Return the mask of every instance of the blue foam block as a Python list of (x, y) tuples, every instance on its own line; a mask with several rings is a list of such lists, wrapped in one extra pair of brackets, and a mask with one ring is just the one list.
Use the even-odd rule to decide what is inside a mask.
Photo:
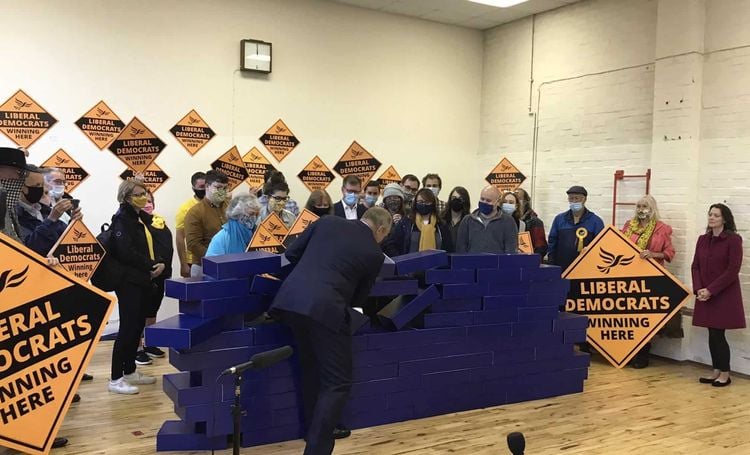
[(536, 360), (536, 347), (520, 347), (520, 348), (508, 350), (499, 350), (493, 351), (493, 366), (503, 366), (513, 364), (529, 362)]
[(557, 306), (552, 307), (538, 307), (518, 308), (518, 322), (529, 322), (536, 321), (553, 320), (557, 318), (559, 311)]
[(530, 267), (523, 269), (522, 276), (523, 280), (532, 282), (549, 281), (560, 279), (563, 270), (558, 266), (542, 264), (537, 268)]
[(498, 268), (514, 268), (518, 267), (529, 268), (538, 268), (541, 263), (541, 256), (537, 254), (498, 254)]
[(518, 295), (501, 295), (497, 296), (487, 296), (483, 298), (483, 310), (494, 310), (508, 308), (515, 308), (525, 306), (527, 300), (526, 296)]
[(450, 269), (497, 269), (499, 264), (498, 259), (498, 255), (486, 253), (480, 253), (478, 254), (453, 254), (449, 255), (450, 265)]
[(180, 451), (203, 450), (221, 450), (227, 448), (227, 436), (209, 437), (204, 434), (195, 433), (195, 426), (179, 421), (166, 421), (162, 426), (158, 433), (156, 438), (157, 442), (156, 447), (156, 451)]
[(567, 292), (557, 292), (555, 293), (544, 293), (532, 294), (528, 295), (528, 306), (538, 307), (543, 306), (552, 306), (557, 305), (559, 308), (565, 305), (567, 296)]
[(411, 376), (407, 377), (398, 377), (365, 381), (353, 383), (349, 397), (354, 398), (362, 396), (369, 396), (387, 394), (409, 390), (418, 389), (421, 385), (419, 376)]
[(484, 283), (495, 283), (499, 284), (514, 283), (522, 283), (522, 272), (524, 269), (517, 267), (515, 268), (508, 268), (500, 269), (496, 268), (486, 269), (480, 269), (476, 271), (477, 275), (477, 282)]
[(422, 375), (422, 374), (460, 369), (475, 368), (492, 365), (493, 356), (492, 352), (483, 352), (480, 353), (450, 356), (428, 359), (400, 362), (398, 366), (398, 376)]
[(438, 300), (431, 305), (430, 310), (433, 313), (447, 312), (478, 311), (482, 310), (482, 298), (474, 298), (472, 299), (464, 299)]
[(381, 278), (390, 278), (396, 276), (396, 267), (395, 262), (391, 258), (384, 254), (384, 261), (379, 272), (378, 277)]
[(586, 329), (577, 329), (575, 330), (568, 330), (564, 331), (563, 342), (566, 343), (584, 343), (587, 339), (586, 333)]
[(554, 323), (554, 332), (561, 332), (566, 330), (585, 329), (588, 327), (588, 318), (586, 315), (582, 315), (560, 311), (558, 319)]
[(269, 444), (288, 440), (301, 439), (304, 435), (304, 427), (297, 423), (265, 429), (262, 431), (255, 431), (243, 432), (242, 447), (250, 447)]
[(518, 310), (515, 308), (501, 308), (503, 309), (490, 310), (486, 310), (479, 312), (473, 312), (474, 319), (473, 322), (474, 325), (487, 324), (496, 324), (509, 323), (518, 321)]
[(448, 371), (433, 373), (429, 373), (422, 375), (421, 379), (423, 388), (428, 391), (452, 386), (474, 382), (472, 374), (473, 369), (463, 369)]
[(552, 334), (552, 325), (553, 321), (539, 321), (535, 322), (523, 322), (513, 323), (512, 335), (513, 337), (520, 336), (547, 334)]
[(212, 385), (200, 386), (191, 386), (190, 372), (181, 372), (179, 373), (167, 374), (163, 376), (163, 390), (176, 406), (180, 407), (191, 406), (215, 402), (221, 400), (221, 389)]
[(428, 284), (470, 284), (476, 282), (476, 274), (475, 270), (463, 270), (441, 269), (432, 269), (425, 272), (425, 282)]
[(368, 350), (396, 348), (407, 346), (417, 346), (428, 345), (438, 343), (461, 342), (465, 340), (466, 336), (466, 327), (452, 327), (450, 328), (426, 329), (413, 329), (401, 331), (395, 333), (373, 334), (368, 335)]
[(177, 348), (179, 349), (190, 348), (200, 343), (221, 332), (223, 325), (223, 318), (203, 319), (187, 315), (177, 315), (172, 317), (158, 322), (145, 328), (145, 343), (149, 346), (157, 346)]
[(265, 323), (253, 326), (255, 333), (255, 344), (259, 345), (284, 344), (294, 344), (294, 338), (290, 329), (286, 326), (282, 324), (274, 322), (269, 323)]
[(352, 372), (352, 382), (362, 382), (397, 377), (399, 368), (397, 363), (392, 363), (390, 364), (363, 367), (361, 368), (354, 368)]
[(205, 319), (218, 317), (228, 315), (261, 313), (267, 310), (270, 305), (270, 299), (259, 295), (251, 295), (247, 296), (223, 298), (219, 299), (207, 299), (199, 301), (179, 301), (179, 311), (181, 313)]
[(534, 359), (542, 361), (542, 360), (561, 359), (571, 358), (575, 353), (573, 344), (559, 344), (561, 345), (541, 346), (534, 347), (535, 353)]
[(530, 286), (530, 283), (526, 282), (520, 282), (516, 283), (486, 283), (487, 287), (486, 296), (504, 295), (528, 295)]
[(373, 297), (386, 296), (411, 295), (415, 295), (419, 293), (418, 280), (401, 280), (379, 280), (375, 282), (370, 291), (369, 296)]
[(446, 327), (463, 327), (474, 323), (474, 312), (468, 311), (463, 312), (452, 312), (430, 313), (426, 314), (419, 320), (415, 322), (415, 326), (419, 328), (428, 329)]
[(558, 293), (561, 294), (568, 294), (570, 287), (570, 281), (566, 279), (559, 279), (555, 280), (552, 280), (540, 282), (532, 282), (529, 291), (529, 295)]
[(226, 349), (192, 353), (182, 353), (174, 349), (170, 348), (169, 353), (169, 360), (170, 364), (180, 371), (196, 371), (211, 368), (223, 369), (249, 360), (251, 353), (250, 348), (246, 347)]
[(180, 350), (183, 353), (191, 353), (233, 348), (249, 346), (254, 345), (254, 329), (243, 328), (238, 330), (224, 331), (195, 346), (190, 349)]
[(281, 256), (276, 254), (260, 251), (247, 252), (217, 256), (204, 257), (202, 260), (203, 268), (203, 274), (218, 280), (230, 278), (241, 278), (263, 273), (275, 273), (279, 271), (281, 267)]
[(452, 343), (437, 343), (419, 346), (404, 346), (393, 349), (374, 350), (362, 352), (354, 356), (354, 368), (378, 365), (382, 365), (404, 361), (416, 360), (454, 355), (473, 353), (465, 343), (457, 342)]
[(271, 296), (275, 296), (281, 286), (282, 282), (281, 280), (265, 276), (255, 275), (252, 280), (250, 289), (250, 293)]
[(446, 252), (441, 250), (427, 250), (393, 257), (392, 259), (396, 267), (396, 273), (399, 275), (404, 275), (416, 272), (424, 271), (428, 269), (440, 267), (448, 265), (448, 257)]
[(474, 284), (452, 284), (440, 285), (442, 298), (447, 300), (452, 299), (466, 299), (483, 297), (488, 291), (488, 287), (487, 283), (476, 283)]
[(165, 295), (179, 300), (190, 301), (196, 301), (206, 299), (216, 299), (220, 298), (244, 296), (249, 294), (250, 286), (250, 278), (237, 278), (217, 281), (206, 278), (194, 277), (189, 278), (175, 278), (166, 280), (165, 285)]
[(431, 304), (439, 299), (440, 295), (436, 287), (433, 285), (421, 292), (416, 296), (400, 296), (394, 299), (377, 313), (378, 318), (385, 324), (399, 330), (405, 326), (421, 313), (431, 306)]

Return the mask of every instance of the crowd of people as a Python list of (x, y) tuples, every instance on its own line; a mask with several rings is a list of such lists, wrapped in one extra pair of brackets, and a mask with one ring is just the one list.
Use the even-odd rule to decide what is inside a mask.
[[(232, 197), (228, 190), (229, 178), (217, 170), (192, 174), (190, 195), (179, 207), (174, 222), (174, 238), (166, 220), (155, 212), (155, 200), (139, 177), (121, 182), (117, 191), (118, 211), (112, 216), (113, 246), (108, 253), (122, 265), (125, 278), (115, 291), (119, 304), (120, 326), (112, 354), (112, 367), (109, 391), (122, 394), (137, 394), (139, 385), (155, 383), (156, 378), (140, 373), (136, 368), (164, 355), (159, 348), (142, 345), (143, 327), (154, 322), (164, 294), (164, 281), (172, 275), (172, 258), (176, 251), (180, 277), (201, 276), (202, 257), (244, 252), (258, 224), (273, 212), (290, 228), (300, 213), (300, 207), (292, 197), (283, 173), (274, 170), (266, 173), (263, 186)], [(361, 220), (369, 208), (381, 207), (390, 215), (391, 225), (387, 236), (377, 237), (381, 251), (391, 257), (435, 248), (458, 253), (518, 253), (518, 232), (529, 232), (533, 250), (548, 263), (566, 269), (604, 228), (604, 221), (587, 207), (588, 191), (578, 184), (567, 189), (568, 209), (555, 216), (547, 235), (543, 221), (532, 207), (530, 194), (524, 189), (503, 193), (494, 186), (486, 186), (479, 194), (475, 206), (465, 187), (453, 187), (442, 200), (443, 182), (440, 176), (430, 172), (421, 179), (410, 173), (399, 182), (381, 186), (378, 181), (362, 182), (357, 176), (345, 176), (336, 203), (325, 189), (312, 192), (303, 207), (320, 217), (332, 216), (348, 220)], [(742, 238), (738, 235), (731, 210), (725, 204), (713, 204), (709, 210), (706, 232), (698, 238), (692, 266), (692, 278), (695, 297), (694, 325), (708, 328), (713, 372), (699, 381), (718, 387), (729, 385), (730, 358), (725, 330), (745, 327), (739, 276), (742, 254)], [(24, 150), (0, 147), (0, 226), (4, 234), (46, 257), (69, 223), (84, 216), (76, 200), (65, 192), (65, 174), (56, 168), (40, 168), (26, 163)], [(671, 240), (672, 228), (660, 219), (655, 198), (646, 195), (638, 201), (632, 218), (621, 229), (642, 251), (641, 256), (663, 263), (672, 261), (676, 253)], [(631, 362), (637, 369), (648, 365), (649, 344)], [(664, 329), (681, 334), (678, 319)]]

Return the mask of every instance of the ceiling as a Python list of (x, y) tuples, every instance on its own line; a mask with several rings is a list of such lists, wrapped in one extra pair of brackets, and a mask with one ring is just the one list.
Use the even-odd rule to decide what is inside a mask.
[(389, 13), (409, 16), (437, 22), (483, 30), (524, 17), (561, 7), (580, 0), (531, 0), (509, 8), (499, 8), (471, 2), (467, 0), (329, 0), (335, 2)]

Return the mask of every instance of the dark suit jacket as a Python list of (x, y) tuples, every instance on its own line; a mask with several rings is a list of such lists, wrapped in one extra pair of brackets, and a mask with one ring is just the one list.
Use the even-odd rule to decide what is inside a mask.
[(350, 333), (358, 328), (350, 322), (363, 318), (352, 307), (362, 307), (367, 297), (384, 261), (384, 256), (369, 227), (360, 221), (349, 221), (336, 217), (327, 216), (321, 218), (306, 229), (284, 254), (295, 267), (289, 276), (285, 279), (270, 308), (282, 310), (307, 316), (337, 333), (349, 314)]
[[(341, 200), (334, 204), (334, 215), (338, 217), (346, 219), (346, 215), (344, 209), (344, 202)], [(361, 219), (368, 208), (361, 204), (357, 204), (357, 219)]]

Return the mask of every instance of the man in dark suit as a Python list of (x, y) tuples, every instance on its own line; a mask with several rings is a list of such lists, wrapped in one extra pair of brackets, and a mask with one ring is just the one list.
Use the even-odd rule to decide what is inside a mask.
[(360, 178), (354, 175), (350, 175), (344, 178), (342, 189), (342, 199), (334, 205), (334, 215), (349, 220), (356, 220), (361, 219), (367, 208), (363, 205), (359, 203), (359, 196), (361, 191), (362, 185)]
[(392, 223), (391, 216), (385, 209), (375, 207), (366, 211), (361, 220), (348, 221), (338, 217), (323, 217), (311, 225), (286, 251), (286, 257), (295, 266), (280, 288), (269, 311), (272, 316), (292, 328), (299, 353), (302, 373), (305, 422), (307, 426), (307, 443), (304, 453), (308, 455), (331, 454), (334, 446), (334, 429), (339, 420), (351, 387), (352, 377), (352, 335), (364, 317), (351, 307), (361, 307), (367, 297), (384, 261), (384, 256), (379, 245), (388, 234)]

